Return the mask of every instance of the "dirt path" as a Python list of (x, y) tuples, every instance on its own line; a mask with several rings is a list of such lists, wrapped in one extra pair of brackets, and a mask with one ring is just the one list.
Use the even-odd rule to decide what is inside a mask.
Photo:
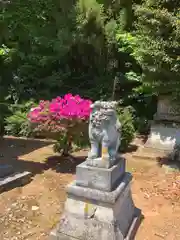
[[(20, 167), (25, 170), (29, 170), (33, 172), (33, 180), (27, 185), (5, 192), (0, 195), (0, 240), (46, 240), (51, 230), (57, 223), (63, 210), (63, 205), (66, 198), (65, 189), (66, 185), (74, 178), (75, 169), (76, 165), (83, 161), (87, 152), (82, 152), (76, 155), (79, 157), (74, 161), (66, 160), (60, 158), (52, 153), (52, 146), (47, 144), (49, 143), (9, 139), (0, 141), (0, 162), (11, 162), (16, 168)], [(159, 240), (163, 239), (172, 240), (180, 240), (180, 174), (168, 174), (154, 162), (133, 160), (130, 154), (126, 154), (127, 160), (127, 169), (132, 172), (134, 177), (132, 185), (133, 197), (137, 207), (141, 208), (145, 217), (136, 236), (136, 240)]]

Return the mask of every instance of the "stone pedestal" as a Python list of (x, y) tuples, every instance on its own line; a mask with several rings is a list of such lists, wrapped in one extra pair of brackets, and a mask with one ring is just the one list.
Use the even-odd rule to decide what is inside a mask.
[(59, 224), (56, 229), (51, 232), (50, 237), (51, 240), (73, 240), (77, 239), (82, 240), (128, 240), (133, 239), (138, 226), (140, 222), (141, 213), (142, 212), (135, 207), (132, 199), (130, 183), (131, 183), (132, 177), (130, 173), (125, 172), (125, 159), (120, 159), (117, 164), (108, 169), (102, 168), (91, 167), (86, 164), (86, 162), (79, 165), (76, 170), (76, 181), (67, 186), (67, 199), (65, 205), (64, 213)]

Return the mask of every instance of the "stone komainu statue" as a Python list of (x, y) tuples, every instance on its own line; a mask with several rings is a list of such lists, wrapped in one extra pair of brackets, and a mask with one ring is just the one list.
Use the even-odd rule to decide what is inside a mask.
[(88, 160), (93, 160), (100, 158), (104, 160), (108, 161), (110, 166), (116, 161), (117, 155), (118, 150), (120, 145), (121, 131), (121, 125), (117, 117), (116, 112), (116, 107), (117, 103), (115, 102), (104, 102), (98, 101), (93, 104), (92, 105), (92, 112), (90, 117), (89, 130), (89, 137), (91, 145), (91, 149), (88, 156)]

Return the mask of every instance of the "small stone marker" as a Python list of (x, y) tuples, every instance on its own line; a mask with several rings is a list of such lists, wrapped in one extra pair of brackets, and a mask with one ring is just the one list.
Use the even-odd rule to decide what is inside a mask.
[(159, 96), (158, 98), (157, 111), (151, 124), (150, 134), (146, 143), (145, 142), (145, 147), (150, 148), (156, 149), (163, 150), (170, 152), (173, 150), (176, 145), (180, 145), (180, 119), (179, 106), (174, 103), (171, 98), (170, 95), (165, 95), (163, 96)]
[(10, 184), (20, 180), (21, 181), (25, 181), (26, 178), (32, 175), (31, 174), (31, 173), (27, 171), (22, 172), (18, 171), (14, 171), (13, 166), (5, 164), (0, 164), (0, 192), (4, 191), (2, 190), (8, 189), (8, 188)]
[[(166, 94), (158, 97), (157, 111), (153, 118), (151, 122), (150, 133), (146, 142), (143, 146), (138, 149), (138, 151), (133, 154), (134, 158), (146, 160), (158, 160), (156, 159), (167, 157), (171, 160), (175, 160), (173, 157), (174, 153), (180, 145), (180, 117), (179, 106), (173, 102), (170, 95)], [(175, 159), (180, 162), (180, 157), (179, 159)], [(172, 158), (169, 158), (171, 154)]]
[(90, 117), (89, 132), (89, 136), (91, 145), (91, 149), (87, 159), (85, 162), (77, 166), (76, 171), (76, 180), (67, 186), (67, 199), (65, 203), (65, 208), (64, 213), (60, 222), (56, 229), (51, 232), (50, 237), (51, 240), (71, 240), (75, 239), (84, 240), (130, 240), (134, 239), (135, 234), (140, 222), (141, 216), (141, 211), (135, 207), (132, 198), (130, 183), (131, 183), (132, 177), (130, 173), (125, 172), (125, 159), (120, 157), (117, 153), (120, 143), (120, 124), (117, 118), (115, 109), (116, 103), (114, 102), (95, 102), (92, 106), (92, 113)]

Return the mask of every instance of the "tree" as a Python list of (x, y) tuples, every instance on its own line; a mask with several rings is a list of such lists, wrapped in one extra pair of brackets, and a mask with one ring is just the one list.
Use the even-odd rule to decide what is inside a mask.
[(136, 58), (142, 67), (143, 71), (143, 82), (144, 86), (151, 88), (153, 92), (157, 94), (169, 91), (175, 99), (180, 99), (180, 93), (180, 34), (180, 14), (179, 16), (180, 2), (177, 0), (157, 0), (159, 1), (151, 0), (144, 0), (141, 5), (134, 5), (136, 20), (136, 30), (134, 33), (136, 37), (137, 41), (137, 45), (135, 53)]
[(41, 1), (27, 1), (17, 0), (5, 5), (1, 14), (1, 21), (3, 28), (2, 43), (6, 44), (10, 49), (14, 49), (13, 67), (13, 77), (11, 85), (16, 89), (19, 89), (18, 98), (20, 101), (26, 99), (33, 98), (37, 99), (44, 98), (49, 99), (59, 94), (63, 94), (66, 92), (78, 93), (82, 95), (93, 99), (102, 98), (108, 98), (112, 95), (113, 81), (119, 71), (124, 75), (131, 67), (127, 69), (128, 55), (118, 52), (118, 45), (116, 37), (116, 33), (117, 29), (129, 30), (132, 23), (131, 19), (132, 5), (131, 0), (126, 1), (122, 1), (78, 0), (77, 1), (69, 0), (65, 2), (61, 2), (52, 0)]

